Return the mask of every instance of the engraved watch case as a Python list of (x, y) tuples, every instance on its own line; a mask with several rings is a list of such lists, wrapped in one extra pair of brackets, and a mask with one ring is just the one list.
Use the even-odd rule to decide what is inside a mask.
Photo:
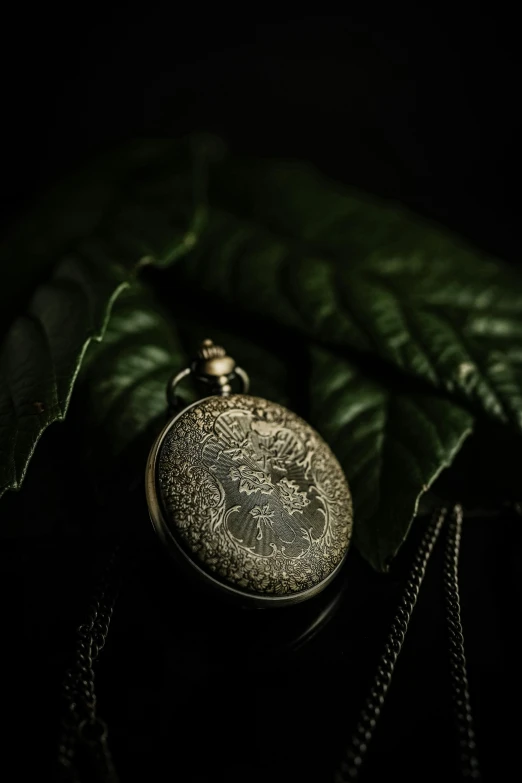
[[(184, 408), (168, 422), (152, 448), (147, 467), (146, 488), (150, 515), (157, 533), (170, 550), (190, 564), (203, 580), (228, 593), (261, 605), (278, 605), (301, 601), (316, 594), (330, 582), (339, 570), (348, 549), (352, 527), (352, 508), (350, 492), (341, 467), (327, 445), (305, 421), (279, 404), (245, 394), (232, 394), (230, 384), (234, 377), (239, 377), (247, 388), (248, 378), (223, 351), (206, 340), (190, 370), (207, 382), (215, 393)], [(221, 360), (214, 375), (210, 372), (213, 358)], [(223, 353), (205, 358), (213, 348)], [(186, 375), (185, 371), (174, 379), (173, 386)]]

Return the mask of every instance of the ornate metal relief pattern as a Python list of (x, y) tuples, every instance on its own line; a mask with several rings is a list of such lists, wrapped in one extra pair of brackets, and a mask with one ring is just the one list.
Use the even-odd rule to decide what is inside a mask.
[(262, 399), (243, 395), (208, 398), (181, 414), (169, 430), (161, 449), (159, 463), (159, 488), (168, 526), (202, 565), (219, 579), (245, 590), (263, 594), (282, 595), (303, 591), (323, 581), (341, 561), (348, 547), (352, 523), (351, 498), (342, 470), (328, 447), (309, 425), (285, 408)]

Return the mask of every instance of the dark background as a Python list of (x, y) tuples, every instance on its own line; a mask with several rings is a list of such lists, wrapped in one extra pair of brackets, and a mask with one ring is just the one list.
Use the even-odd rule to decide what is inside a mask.
[[(369, 4), (343, 16), (289, 16), (250, 11), (247, 16), (197, 7), (160, 14), (147, 7), (96, 12), (93, 6), (23, 8), (5, 18), (2, 177), (5, 202), (1, 218), (5, 228), (55, 179), (95, 152), (129, 136), (178, 136), (197, 129), (221, 133), (235, 153), (308, 158), (333, 177), (368, 191), (399, 200), (467, 236), (479, 246), (517, 264), (519, 259), (520, 169), (518, 165), (520, 81), (518, 27), (500, 5), (482, 15), (475, 7), (465, 16), (433, 4), (418, 10), (379, 12)], [(346, 587), (336, 614), (317, 637), (293, 651), (291, 642), (313, 618), (321, 605), (302, 610), (291, 620), (260, 618), (258, 632), (249, 617), (193, 596), (170, 572), (150, 532), (140, 497), (100, 511), (70, 465), (71, 443), (57, 425), (43, 439), (21, 495), (2, 500), (2, 514), (11, 533), (3, 549), (5, 567), (25, 575), (27, 647), (36, 676), (26, 740), (41, 779), (47, 779), (55, 744), (59, 685), (92, 578), (91, 568), (111, 546), (100, 524), (106, 514), (144, 518), (133, 574), (123, 593), (99, 674), (100, 710), (108, 720), (121, 781), (181, 778), (190, 781), (329, 780), (372, 675), (412, 552), (413, 539), (391, 577), (373, 574), (354, 552), (333, 594)], [(517, 757), (517, 723), (508, 718), (517, 702), (515, 632), (520, 620), (520, 520), (505, 509), (492, 516), (476, 516), (465, 524), (462, 564), (463, 614), (481, 760), (489, 780), (509, 780)], [(454, 766), (439, 552), (433, 560), (368, 764), (366, 779), (452, 780)]]

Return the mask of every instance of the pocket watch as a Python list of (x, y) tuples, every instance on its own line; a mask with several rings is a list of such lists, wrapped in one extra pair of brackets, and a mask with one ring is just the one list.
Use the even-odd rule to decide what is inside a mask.
[[(348, 485), (339, 462), (319, 434), (300, 417), (279, 404), (249, 394), (249, 377), (221, 347), (204, 339), (193, 363), (170, 380), (166, 394), (173, 414), (151, 448), (146, 470), (146, 493), (151, 522), (168, 550), (206, 584), (249, 605), (280, 606), (302, 601), (319, 593), (338, 573), (348, 550), (352, 529), (352, 502)], [(209, 393), (201, 399), (183, 408), (175, 392), (179, 383), (191, 374)], [(237, 382), (240, 388), (237, 394), (233, 389)]]

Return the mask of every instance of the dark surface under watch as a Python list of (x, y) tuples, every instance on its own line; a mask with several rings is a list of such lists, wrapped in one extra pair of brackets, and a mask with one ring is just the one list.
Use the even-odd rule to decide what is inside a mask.
[[(175, 135), (198, 129), (220, 131), (236, 150), (255, 155), (288, 155), (312, 159), (327, 173), (372, 192), (399, 200), (463, 233), (483, 247), (515, 262), (519, 254), (519, 203), (517, 157), (518, 27), (499, 10), (446, 17), (437, 3), (402, 13), (394, 7), (386, 18), (367, 9), (354, 9), (351, 17), (241, 18), (177, 9), (175, 18), (161, 19), (142, 7), (97, 17), (95, 9), (33, 9), (31, 17), (17, 20), (3, 51), (12, 94), (6, 107), (8, 139), (3, 149), (4, 187), (10, 202), (2, 217), (6, 223), (52, 179), (96, 148), (130, 135)], [(234, 611), (188, 589), (164, 557), (150, 527), (142, 494), (125, 492), (105, 508), (96, 503), (95, 475), (76, 475), (67, 427), (55, 426), (42, 438), (21, 495), (3, 498), (1, 565), (11, 584), (23, 572), (27, 650), (28, 719), (24, 728), (25, 755), (17, 757), (20, 780), (30, 764), (45, 781), (55, 753), (61, 678), (70, 659), (73, 635), (92, 587), (92, 568), (112, 547), (116, 522), (134, 531), (133, 570), (118, 603), (108, 642), (96, 674), (100, 714), (107, 720), (114, 757), (122, 782), (167, 780), (288, 783), (329, 780), (367, 690), (415, 546), (415, 532), (390, 576), (377, 575), (352, 550), (340, 579), (316, 603), (260, 616)], [(493, 515), (477, 515), (465, 522), (461, 566), (462, 610), (479, 752), (487, 780), (511, 780), (519, 764), (517, 715), (520, 696), (517, 637), (522, 601), (520, 577), (521, 520), (501, 509)], [(368, 761), (366, 780), (451, 781), (457, 764), (451, 722), (442, 603), (441, 556), (435, 551)], [(312, 639), (305, 636), (332, 599), (334, 612)]]
[[(242, 608), (200, 590), (177, 569), (153, 533), (140, 492), (115, 508), (86, 507), (92, 523), (89, 534), (73, 529), (67, 509), (74, 503), (73, 492), (61, 503), (48, 504), (58, 460), (49, 464), (46, 485), (27, 479), (33, 499), (47, 501), (44, 515), (29, 511), (28, 526), (36, 531), (20, 546), (16, 541), (3, 546), (3, 569), (24, 570), (26, 599), (26, 643), (30, 652), (26, 681), (31, 693), (31, 719), (25, 739), (32, 751), (17, 762), (21, 772), (47, 770), (54, 760), (60, 711), (60, 681), (71, 658), (74, 627), (82, 621), (93, 583), (93, 565), (102, 565), (117, 537), (107, 534), (117, 519), (132, 526), (125, 581), (96, 675), (99, 714), (107, 721), (114, 760), (122, 782), (181, 777), (184, 781), (242, 783), (331, 780), (373, 677), (422, 526), (421, 519), (390, 575), (375, 574), (352, 549), (339, 577), (319, 596), (298, 606), (266, 610)], [(493, 516), (474, 517), (465, 523), (461, 560), (461, 598), (471, 696), (476, 719), (478, 746), (486, 780), (509, 780), (517, 760), (518, 727), (515, 710), (520, 697), (516, 618), (520, 616), (522, 597), (518, 575), (522, 522), (509, 511)], [(452, 721), (442, 589), (442, 553), (439, 545), (434, 552), (367, 762), (363, 780), (382, 780), (394, 770), (403, 781), (457, 781), (457, 754)], [(18, 506), (9, 501), (8, 510), (20, 524), (29, 501)], [(41, 524), (53, 525), (53, 535), (42, 536), (38, 529)]]

